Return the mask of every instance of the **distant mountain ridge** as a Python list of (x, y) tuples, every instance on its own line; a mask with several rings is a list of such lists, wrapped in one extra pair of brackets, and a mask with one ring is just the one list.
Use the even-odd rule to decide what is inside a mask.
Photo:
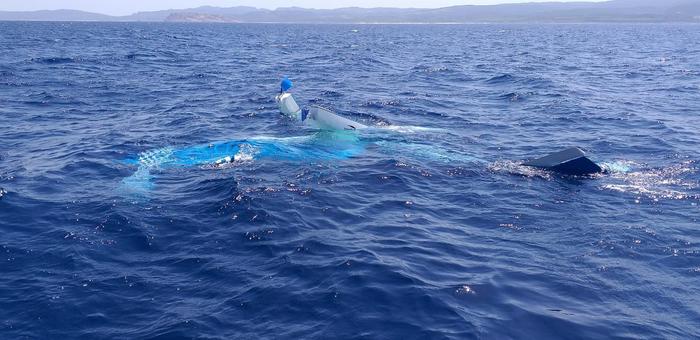
[(506, 23), (529, 22), (700, 22), (700, 0), (613, 0), (604, 2), (555, 2), (488, 5), (468, 5), (429, 9), (405, 8), (360, 8), (354, 7), (334, 9), (309, 9), (294, 7), (279, 8), (274, 10), (243, 6), (225, 8), (208, 6), (186, 9), (176, 9), (135, 13), (127, 16), (113, 16), (74, 10), (48, 10), (25, 12), (0, 11), (0, 20), (19, 21), (137, 21), (160, 22), (227, 22), (250, 23), (476, 23), (483, 22)]

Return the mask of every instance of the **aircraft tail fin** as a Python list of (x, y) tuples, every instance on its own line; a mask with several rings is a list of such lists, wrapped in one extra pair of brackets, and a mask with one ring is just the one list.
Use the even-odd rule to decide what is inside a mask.
[(568, 175), (588, 175), (603, 172), (603, 169), (593, 161), (586, 157), (584, 152), (580, 149), (576, 147), (566, 149), (534, 160), (523, 163), (523, 165), (533, 167), (545, 169)]

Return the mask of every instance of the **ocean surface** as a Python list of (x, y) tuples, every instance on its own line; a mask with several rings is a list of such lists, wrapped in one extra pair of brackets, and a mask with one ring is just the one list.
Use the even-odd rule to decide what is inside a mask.
[[(484, 339), (699, 338), (700, 329), (700, 26), (691, 24), (501, 25), (318, 25), (1, 22), (0, 35), (0, 339), (183, 339)], [(284, 75), (295, 81), (294, 95), (302, 106), (318, 104), (374, 127), (366, 132), (326, 133), (307, 129), (280, 115), (273, 99)], [(578, 145), (608, 173), (577, 179), (522, 167), (520, 162)]]

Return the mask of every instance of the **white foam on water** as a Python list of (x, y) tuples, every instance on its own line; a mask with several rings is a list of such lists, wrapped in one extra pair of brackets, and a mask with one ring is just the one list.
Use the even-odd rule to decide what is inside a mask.
[(447, 130), (440, 128), (435, 128), (416, 126), (387, 125), (380, 125), (376, 126), (370, 127), (370, 129), (375, 129), (384, 130), (401, 133), (408, 134), (426, 132), (446, 132)]
[[(693, 161), (684, 161), (667, 167), (635, 170), (636, 166), (632, 166), (626, 171), (611, 171), (600, 188), (607, 190), (628, 193), (651, 199), (700, 199), (700, 195), (697, 191), (700, 186), (697, 179), (688, 178), (699, 171)], [(623, 163), (624, 164), (636, 164), (631, 162)]]
[(221, 169), (226, 168), (234, 167), (239, 165), (253, 162), (255, 158), (259, 151), (259, 149), (253, 145), (247, 143), (243, 143), (239, 145), (239, 150), (235, 155), (231, 156), (227, 156), (217, 160), (214, 163), (202, 165), (202, 168), (208, 169), (215, 168)]
[(257, 136), (246, 139), (252, 141), (276, 141), (289, 143), (292, 142), (299, 142), (299, 143), (308, 141), (312, 139), (315, 135), (306, 135), (304, 136), (294, 136), (286, 137), (264, 136)]
[(234, 161), (237, 162), (251, 162), (253, 161), (255, 156), (258, 152), (257, 148), (249, 144), (242, 144), (239, 149), (239, 150), (234, 156)]
[(543, 169), (536, 168), (523, 165), (521, 161), (504, 160), (500, 161), (489, 163), (487, 167), (490, 171), (498, 173), (505, 173), (513, 175), (528, 177), (537, 177), (548, 180), (552, 178), (552, 173)]
[(619, 161), (605, 162), (601, 163), (600, 165), (603, 170), (608, 173), (626, 173), (632, 171), (632, 169), (640, 165), (632, 161), (618, 160)]
[(468, 163), (475, 162), (482, 162), (482, 160), (472, 156), (449, 150), (439, 148), (432, 145), (413, 143), (381, 140), (373, 143), (385, 151), (384, 152), (391, 154), (405, 155), (406, 157), (421, 158), (433, 161), (438, 161), (447, 163), (456, 162)]

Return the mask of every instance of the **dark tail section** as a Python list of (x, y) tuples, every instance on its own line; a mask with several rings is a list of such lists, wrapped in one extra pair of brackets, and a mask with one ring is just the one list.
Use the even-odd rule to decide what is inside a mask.
[(603, 169), (598, 165), (586, 157), (584, 152), (580, 149), (575, 147), (561, 151), (547, 155), (547, 156), (523, 163), (523, 165), (545, 169), (568, 175), (588, 175), (603, 172)]

